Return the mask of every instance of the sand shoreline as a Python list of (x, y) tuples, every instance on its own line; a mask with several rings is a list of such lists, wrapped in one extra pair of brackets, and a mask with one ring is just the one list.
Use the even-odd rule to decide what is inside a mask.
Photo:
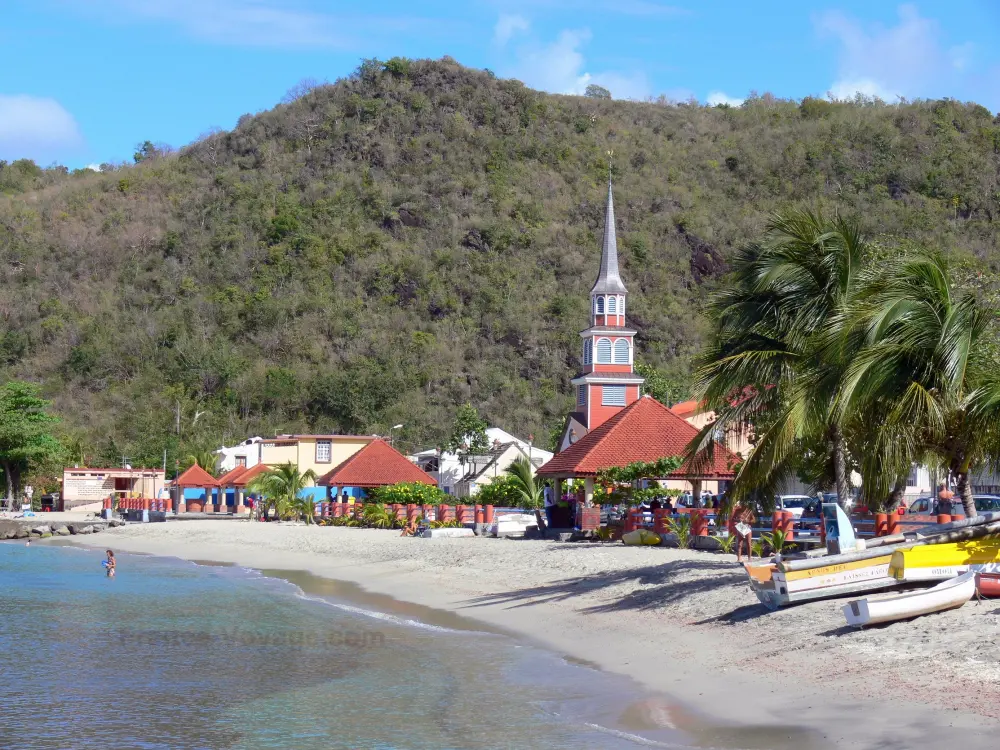
[[(568, 656), (632, 678), (652, 691), (670, 696), (707, 714), (750, 725), (806, 726), (835, 747), (933, 747), (959, 740), (966, 748), (995, 747), (1000, 681), (995, 636), (1000, 606), (969, 603), (962, 610), (862, 633), (846, 630), (837, 602), (819, 602), (768, 614), (756, 602), (732, 556), (678, 550), (514, 540), (420, 540), (399, 538), (397, 532), (216, 521), (187, 521), (167, 524), (130, 525), (77, 543), (196, 560), (215, 560), (263, 570), (303, 570), (322, 577), (358, 584), (369, 591), (441, 610), (449, 610), (524, 636)], [(917, 675), (904, 669), (918, 660), (926, 669)], [(966, 660), (951, 666), (957, 652)]]

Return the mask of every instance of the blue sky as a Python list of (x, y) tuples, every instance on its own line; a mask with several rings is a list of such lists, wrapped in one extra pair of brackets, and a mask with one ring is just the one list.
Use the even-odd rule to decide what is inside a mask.
[(617, 98), (668, 97), (672, 99), (738, 103), (751, 90), (783, 96), (877, 94), (887, 99), (948, 96), (977, 101), (995, 112), (1000, 110), (1000, 2), (989, 0), (896, 3), (853, 0), (748, 2), (741, 0), (659, 2), (655, 0), (488, 0), (360, 3), (329, 0), (0, 0), (0, 48), (5, 53), (0, 75), (0, 159), (30, 157), (45, 165), (55, 161), (72, 167), (129, 160), (135, 144), (147, 139), (180, 147), (213, 128), (231, 128), (240, 115), (273, 107), (300, 79), (334, 80), (351, 72), (362, 57), (452, 57), (469, 66), (486, 67), (537, 88), (560, 93), (580, 93), (589, 82), (607, 86)]

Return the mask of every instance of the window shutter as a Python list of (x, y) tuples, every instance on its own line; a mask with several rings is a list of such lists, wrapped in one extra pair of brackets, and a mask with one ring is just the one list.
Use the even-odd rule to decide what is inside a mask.
[(607, 406), (625, 406), (626, 397), (625, 386), (620, 386), (604, 385), (602, 388), (602, 405)]
[(597, 340), (597, 358), (596, 360), (598, 364), (612, 364), (612, 347), (611, 340), (607, 338), (602, 338)]
[(617, 298), (611, 295), (608, 299), (608, 314), (612, 315), (616, 314), (617, 308)]
[(623, 338), (615, 340), (614, 349), (614, 363), (619, 364), (628, 364), (629, 360), (629, 347), (628, 340)]

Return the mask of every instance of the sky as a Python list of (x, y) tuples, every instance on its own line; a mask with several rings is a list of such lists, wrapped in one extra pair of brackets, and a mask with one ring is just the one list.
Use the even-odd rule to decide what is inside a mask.
[(32, 158), (44, 167), (55, 162), (74, 168), (131, 160), (136, 144), (146, 140), (181, 147), (213, 129), (233, 127), (241, 115), (272, 108), (301, 80), (333, 81), (351, 73), (363, 58), (451, 58), (554, 93), (581, 94), (590, 83), (606, 86), (615, 98), (644, 100), (653, 97), (737, 105), (752, 91), (784, 97), (876, 95), (886, 100), (947, 97), (978, 102), (996, 113), (1000, 108), (1000, 2), (993, 0), (918, 1), (900, 4), (867, 0), (773, 0), (765, 3), (736, 0), (506, 0), (348, 2), (343, 0), (0, 0), (0, 159)]

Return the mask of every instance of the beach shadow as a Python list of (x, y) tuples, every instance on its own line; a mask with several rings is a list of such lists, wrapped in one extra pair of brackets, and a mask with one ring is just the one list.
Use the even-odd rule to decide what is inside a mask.
[(693, 622), (694, 625), (717, 624), (734, 624), (753, 620), (773, 613), (762, 604), (757, 604), (741, 606), (730, 612)]
[[(858, 631), (858, 627), (847, 625), (837, 627), (817, 633), (817, 636), (824, 637), (839, 637), (851, 634)], [(874, 629), (877, 626), (873, 626)]]
[[(477, 597), (467, 601), (465, 606), (471, 608), (495, 605), (505, 605), (511, 608), (525, 607), (543, 603), (569, 601), (584, 595), (625, 584), (638, 584), (648, 587), (627, 594), (610, 602), (583, 608), (584, 612), (614, 612), (630, 610), (653, 610), (701, 593), (722, 588), (736, 588), (746, 584), (745, 573), (730, 562), (718, 560), (680, 560), (631, 570), (594, 573), (541, 585)], [(694, 571), (718, 573), (693, 579), (683, 574)]]

